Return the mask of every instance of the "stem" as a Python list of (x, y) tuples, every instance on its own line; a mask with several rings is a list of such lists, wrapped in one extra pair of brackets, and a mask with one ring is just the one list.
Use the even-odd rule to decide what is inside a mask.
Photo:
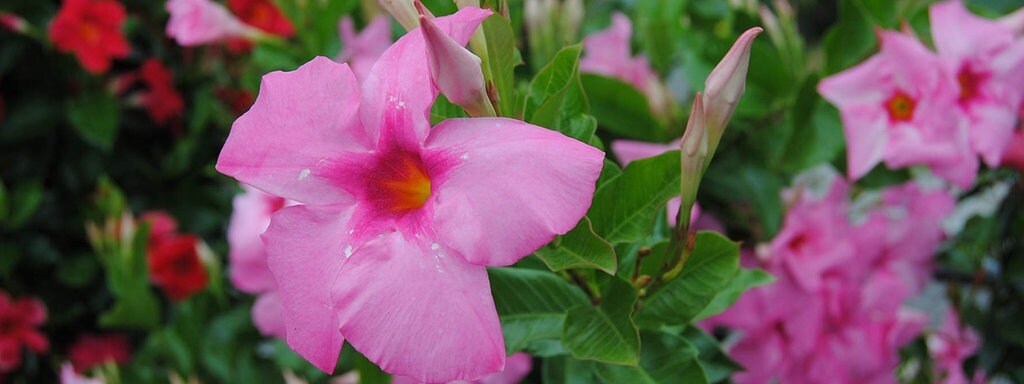
[(566, 270), (566, 271), (576, 285), (580, 286), (591, 300), (592, 304), (596, 306), (600, 304), (600, 293), (595, 290), (587, 283), (586, 279), (573, 269)]

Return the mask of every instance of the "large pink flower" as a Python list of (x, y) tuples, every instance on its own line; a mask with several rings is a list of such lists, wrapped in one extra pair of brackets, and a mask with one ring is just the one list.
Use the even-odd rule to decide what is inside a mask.
[[(502, 369), (505, 363), (504, 343), (487, 280), (486, 266), (508, 266), (576, 225), (588, 208), (603, 161), (603, 152), (551, 130), (504, 118), (450, 119), (431, 129), (428, 116), (437, 91), (430, 79), (423, 36), (417, 31), (405, 35), (383, 54), (360, 86), (348, 66), (318, 57), (294, 71), (266, 74), (254, 106), (236, 121), (218, 161), (217, 169), (261, 190), (305, 204), (283, 209), (274, 215), (264, 236), (269, 266), (278, 285), (289, 346), (320, 368), (331, 372), (344, 339), (387, 372), (429, 382), (477, 379)], [(468, 6), (454, 15), (436, 19), (437, 26), (463, 45), (491, 12)]]
[(818, 87), (820, 93), (839, 108), (843, 122), (847, 145), (848, 176), (853, 180), (860, 179), (882, 160), (892, 169), (918, 165), (928, 165), (936, 174), (964, 188), (970, 186), (976, 175), (978, 162), (970, 148), (966, 127), (955, 110), (960, 94), (959, 87), (947, 64), (912, 37), (897, 32), (880, 31), (881, 49), (879, 53), (857, 66), (823, 80)]
[(244, 23), (232, 14), (222, 5), (211, 0), (169, 0), (166, 5), (166, 9), (171, 15), (166, 27), (166, 34), (183, 46), (196, 46), (224, 42), (233, 39), (248, 39), (261, 34), (259, 30)]
[(1024, 62), (1024, 40), (1017, 39), (1012, 28), (996, 21), (975, 16), (966, 9), (960, 0), (950, 0), (931, 6), (930, 11), (932, 35), (939, 54), (955, 72), (960, 88), (957, 106), (969, 124), (971, 148), (990, 166), (997, 166), (1015, 127), (1017, 118), (1017, 108), (1024, 94), (1024, 73), (1019, 69)]
[(280, 302), (275, 281), (267, 264), (266, 252), (260, 236), (269, 226), (272, 214), (289, 204), (286, 199), (267, 194), (251, 187), (243, 186), (246, 192), (236, 196), (233, 202), (233, 210), (228, 229), (229, 254), (231, 263), (230, 278), (233, 284), (241, 291), (259, 296), (252, 309), (253, 322), (263, 335), (269, 335), (284, 339), (286, 334), (281, 315)]
[(380, 15), (373, 19), (362, 31), (357, 34), (352, 19), (347, 16), (341, 19), (339, 26), (339, 34), (344, 47), (335, 60), (339, 62), (348, 63), (359, 81), (366, 78), (375, 62), (392, 43), (390, 22), (388, 16)]
[(612, 24), (606, 29), (588, 36), (583, 40), (584, 50), (584, 55), (580, 60), (580, 69), (585, 72), (589, 72), (619, 79), (632, 85), (646, 95), (652, 111), (659, 116), (663, 116), (668, 113), (669, 103), (669, 95), (657, 74), (651, 67), (647, 58), (643, 55), (633, 56), (631, 47), (632, 27), (631, 21), (626, 15), (615, 12), (612, 16)]

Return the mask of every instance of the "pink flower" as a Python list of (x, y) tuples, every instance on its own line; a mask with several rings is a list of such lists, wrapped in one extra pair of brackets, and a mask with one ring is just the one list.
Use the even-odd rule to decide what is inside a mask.
[[(532, 368), (532, 357), (525, 353), (516, 353), (507, 357), (505, 368), (503, 371), (488, 375), (478, 380), (470, 381), (459, 380), (448, 382), (448, 384), (516, 384), (523, 380), (530, 372)], [(396, 376), (392, 378), (392, 384), (417, 384), (421, 382), (414, 379), (404, 376)]]
[[(283, 209), (274, 215), (264, 236), (270, 269), (278, 285), (288, 345), (322, 370), (332, 371), (344, 339), (387, 372), (429, 382), (476, 379), (501, 370), (505, 363), (504, 343), (487, 280), (486, 266), (508, 266), (576, 225), (587, 210), (603, 160), (603, 152), (553, 131), (510, 119), (496, 118), (450, 119), (431, 129), (428, 112), (438, 92), (430, 80), (423, 37), (418, 31), (404, 36), (383, 54), (360, 87), (349, 67), (318, 57), (294, 71), (266, 74), (254, 106), (236, 121), (218, 161), (217, 170), (262, 190), (304, 204)], [(451, 16), (436, 19), (437, 26), (464, 45), (490, 11), (468, 6)]]
[(170, 15), (166, 30), (167, 35), (175, 40), (182, 46), (197, 46), (225, 42), (232, 39), (250, 39), (262, 34), (259, 30), (247, 25), (234, 16), (222, 5), (209, 0), (169, 0), (165, 6)]
[(836, 177), (819, 195), (807, 188), (799, 188), (789, 191), (794, 201), (785, 215), (782, 228), (769, 246), (770, 257), (767, 264), (779, 267), (783, 273), (788, 273), (798, 285), (807, 290), (814, 290), (818, 288), (825, 274), (841, 267), (853, 257), (854, 249), (847, 235), (849, 231), (849, 224), (846, 217), (848, 184), (842, 178)]
[(375, 18), (357, 35), (352, 19), (348, 16), (343, 17), (339, 24), (339, 33), (344, 47), (335, 60), (340, 63), (348, 63), (359, 80), (365, 79), (376, 61), (391, 44), (391, 27), (388, 17), (381, 15)]
[(943, 378), (942, 384), (965, 384), (969, 382), (963, 370), (963, 362), (977, 351), (980, 342), (978, 336), (972, 329), (962, 326), (955, 310), (951, 308), (947, 313), (939, 329), (933, 331), (926, 339), (929, 352), (935, 363), (935, 368)]
[(652, 110), (656, 115), (663, 116), (667, 114), (670, 106), (669, 94), (660, 80), (657, 74), (651, 67), (646, 56), (640, 55), (633, 57), (631, 46), (632, 27), (630, 19), (624, 14), (616, 12), (612, 16), (612, 24), (606, 29), (588, 36), (584, 40), (584, 55), (580, 61), (580, 69), (585, 72), (593, 73), (619, 79), (632, 85), (646, 95)]
[(1019, 172), (1024, 173), (1024, 129), (1017, 129), (1009, 140), (1009, 143), (1003, 155), (1002, 164), (1014, 168)]
[(0, 290), (0, 374), (16, 370), (21, 364), (23, 346), (36, 353), (43, 353), (49, 350), (49, 342), (45, 335), (40, 332), (38, 328), (47, 320), (47, 310), (43, 302), (34, 298), (22, 298), (14, 300), (4, 291)]
[(241, 291), (259, 296), (252, 309), (253, 322), (262, 334), (285, 339), (286, 334), (281, 314), (280, 300), (277, 292), (277, 286), (268, 266), (265, 248), (260, 236), (268, 228), (273, 213), (289, 204), (285, 199), (264, 193), (251, 187), (243, 186), (245, 193), (236, 196), (233, 203), (233, 210), (228, 229), (228, 240), (230, 247), (230, 280)]
[(964, 188), (970, 186), (976, 175), (978, 163), (970, 148), (967, 131), (955, 111), (960, 92), (957, 84), (947, 65), (912, 37), (897, 32), (880, 31), (881, 49), (879, 53), (857, 66), (823, 80), (818, 87), (820, 93), (839, 108), (843, 122), (847, 145), (848, 176), (854, 181), (867, 173), (883, 159), (888, 167), (895, 169), (916, 165), (927, 165), (938, 175)]
[(445, 97), (454, 104), (460, 106), (472, 117), (492, 117), (496, 115), (487, 94), (482, 67), (482, 60), (460, 44), (449, 37), (435, 25), (425, 13), (425, 8), (418, 1), (416, 5), (420, 12), (420, 30), (426, 43), (427, 59), (428, 64), (434, 84)]
[(949, 0), (930, 7), (932, 34), (939, 54), (955, 72), (960, 91), (956, 106), (963, 114), (969, 124), (971, 148), (991, 167), (998, 165), (1016, 124), (1017, 108), (1024, 96), (1024, 76), (1019, 69), (1024, 63), (1024, 40), (1016, 39), (1015, 33), (1011, 28), (996, 21), (975, 16), (966, 9), (960, 0)]
[(15, 14), (6, 12), (0, 12), (0, 28), (24, 34), (24, 33), (28, 32), (30, 26), (26, 20)]

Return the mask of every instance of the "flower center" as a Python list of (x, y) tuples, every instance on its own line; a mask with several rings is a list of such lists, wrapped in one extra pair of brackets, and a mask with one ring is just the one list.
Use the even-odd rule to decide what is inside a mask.
[(423, 206), (431, 194), (431, 179), (419, 155), (420, 154), (399, 150), (383, 154), (377, 164), (367, 176), (367, 198), (376, 203), (379, 208), (389, 212), (400, 213), (417, 209)]
[(916, 105), (916, 101), (903, 91), (897, 91), (886, 103), (886, 108), (892, 121), (899, 122), (904, 122), (912, 120)]
[(86, 22), (81, 24), (79, 28), (79, 33), (83, 41), (90, 44), (94, 44), (100, 41), (100, 31), (98, 27), (91, 23)]
[(961, 104), (969, 102), (979, 96), (979, 88), (981, 84), (985, 79), (985, 76), (981, 73), (972, 70), (969, 65), (964, 65), (957, 74), (957, 78), (961, 91), (959, 98)]

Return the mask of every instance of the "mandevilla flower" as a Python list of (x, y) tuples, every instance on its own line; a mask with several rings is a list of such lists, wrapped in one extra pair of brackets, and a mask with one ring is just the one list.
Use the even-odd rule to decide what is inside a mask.
[(963, 370), (963, 362), (977, 351), (980, 343), (979, 337), (975, 331), (960, 324), (959, 317), (954, 309), (950, 309), (946, 314), (939, 328), (930, 333), (926, 340), (929, 353), (935, 362), (935, 369), (942, 377), (942, 383), (949, 384), (965, 384), (969, 383)]
[(754, 39), (764, 30), (758, 26), (747, 30), (737, 39), (723, 58), (706, 78), (703, 99), (709, 153), (708, 162), (716, 151), (722, 135), (746, 88), (746, 77), (749, 65), (750, 53)]
[(259, 36), (263, 33), (257, 29), (245, 24), (232, 14), (222, 5), (209, 0), (169, 0), (165, 6), (170, 15), (166, 28), (167, 35), (183, 46), (197, 46), (224, 42), (234, 39), (251, 39)]
[[(416, 0), (377, 0), (378, 5), (385, 10), (409, 32), (419, 27), (419, 12), (414, 4)], [(427, 9), (426, 14), (432, 18), (433, 16)]]
[(205, 266), (200, 255), (203, 245), (198, 237), (194, 235), (183, 235), (176, 232), (176, 223), (172, 217), (166, 213), (157, 211), (147, 213), (141, 216), (140, 220), (150, 223), (149, 240), (147, 246), (147, 260), (151, 282), (162, 289), (172, 300), (179, 301), (203, 290), (209, 282)]
[(155, 122), (162, 125), (181, 117), (184, 109), (184, 102), (182, 97), (174, 87), (173, 76), (169, 69), (164, 66), (158, 59), (150, 58), (144, 62), (139, 72), (139, 76), (147, 89), (139, 95), (141, 103)]
[(1024, 62), (1024, 39), (1017, 39), (1012, 29), (995, 21), (975, 16), (966, 9), (960, 0), (950, 0), (930, 7), (932, 35), (938, 52), (954, 72), (960, 91), (956, 106), (963, 114), (969, 126), (971, 147), (990, 166), (998, 166), (1017, 121), (1017, 108), (1024, 97), (1024, 73), (1020, 69)]
[(17, 369), (22, 363), (22, 346), (36, 353), (43, 353), (49, 350), (49, 341), (38, 329), (48, 319), (46, 305), (38, 299), (25, 297), (14, 300), (4, 291), (0, 289), (0, 374)]
[(666, 117), (671, 106), (671, 99), (668, 91), (650, 65), (647, 58), (643, 54), (633, 57), (631, 47), (632, 25), (627, 15), (616, 13), (612, 15), (612, 24), (606, 29), (588, 36), (583, 40), (584, 54), (580, 61), (580, 71), (594, 73), (618, 79), (632, 85), (643, 93), (647, 98), (653, 113), (658, 116)]
[(277, 292), (277, 285), (267, 263), (266, 251), (260, 236), (269, 226), (272, 214), (289, 204), (288, 200), (264, 193), (251, 187), (244, 186), (245, 193), (235, 196), (233, 203), (233, 209), (227, 235), (230, 248), (230, 280), (240, 290), (247, 293), (259, 295), (252, 309), (252, 318), (255, 325), (262, 334), (285, 339), (286, 334), (281, 314), (280, 298)]
[(848, 176), (853, 180), (859, 179), (883, 160), (891, 168), (901, 168), (913, 165), (927, 165), (939, 176), (963, 188), (970, 186), (976, 176), (978, 161), (970, 149), (966, 127), (961, 123), (956, 113), (956, 105), (960, 94), (957, 82), (947, 69), (945, 63), (912, 37), (893, 31), (879, 31), (881, 49), (879, 53), (859, 65), (821, 81), (818, 87), (820, 93), (840, 109), (847, 145)]
[[(285, 37), (290, 37), (295, 34), (295, 30), (290, 21), (271, 0), (227, 0), (227, 8), (244, 23), (270, 35)], [(233, 52), (243, 52), (251, 49), (253, 44), (250, 40), (243, 38), (238, 38), (227, 40), (227, 48)]]
[(61, 365), (59, 378), (61, 384), (104, 384), (107, 382), (101, 378), (91, 378), (83, 375), (77, 372), (70, 362), (66, 362)]
[[(508, 356), (504, 370), (484, 377), (479, 380), (470, 381), (460, 380), (448, 382), (447, 384), (516, 384), (521, 382), (530, 372), (532, 368), (532, 357), (525, 353), (517, 353)], [(392, 384), (419, 384), (420, 382), (414, 379), (403, 376), (397, 376), (392, 378)]]
[[(219, 171), (267, 192), (305, 204), (285, 208), (274, 215), (264, 236), (269, 266), (278, 285), (288, 345), (323, 371), (333, 371), (343, 339), (387, 372), (429, 382), (476, 379), (501, 370), (505, 363), (505, 348), (487, 278), (486, 266), (507, 266), (574, 227), (587, 211), (603, 161), (603, 152), (551, 130), (504, 118), (450, 119), (430, 128), (429, 111), (437, 93), (430, 75), (422, 33), (413, 30), (385, 52), (360, 86), (348, 66), (317, 57), (294, 71), (266, 74), (254, 107), (235, 122), (216, 166)], [(469, 7), (433, 21), (459, 44), (465, 44), (490, 11)]]
[(381, 15), (375, 18), (357, 35), (352, 19), (348, 16), (343, 17), (339, 24), (339, 34), (344, 47), (335, 60), (340, 63), (348, 63), (359, 81), (365, 79), (373, 65), (381, 55), (392, 43), (390, 22), (387, 16)]
[(116, 0), (64, 0), (60, 9), (49, 27), (49, 37), (60, 52), (73, 53), (84, 68), (91, 73), (97, 74), (106, 72), (110, 67), (112, 59), (128, 57), (130, 47), (121, 30), (126, 17), (124, 7)]

